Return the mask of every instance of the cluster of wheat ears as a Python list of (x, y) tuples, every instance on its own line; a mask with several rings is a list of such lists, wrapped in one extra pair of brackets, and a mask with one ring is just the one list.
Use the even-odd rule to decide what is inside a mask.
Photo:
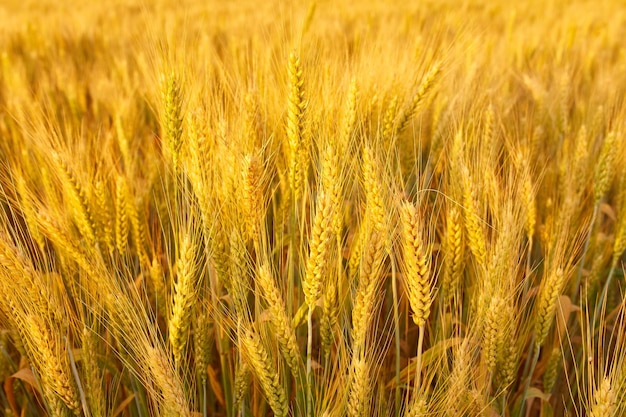
[(618, 417), (626, 415), (626, 350), (623, 252), (626, 248), (626, 12), (617, 0), (572, 2), (532, 0), (512, 8), (506, 1), (332, 2), (179, 1), (135, 2), (8, 1), (0, 10), (0, 134), (0, 416), (306, 416), (487, 416), (566, 416)]

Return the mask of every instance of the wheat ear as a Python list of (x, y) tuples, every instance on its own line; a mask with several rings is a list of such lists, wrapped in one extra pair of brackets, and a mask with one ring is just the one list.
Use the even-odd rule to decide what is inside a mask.
[(284, 301), (267, 264), (263, 264), (259, 269), (257, 276), (257, 280), (267, 301), (271, 315), (272, 323), (275, 329), (275, 333), (278, 340), (280, 349), (293, 375), (297, 378), (301, 365), (301, 358), (295, 334), (290, 321), (286, 313)]
[(172, 310), (168, 325), (169, 333), (169, 339), (174, 355), (175, 362), (177, 366), (182, 366), (182, 362), (191, 322), (191, 315), (193, 308), (193, 303), (196, 298), (198, 276), (195, 244), (190, 234), (186, 234), (182, 241), (179, 252), (179, 256), (177, 266), (177, 278), (174, 287)]
[(55, 334), (43, 323), (40, 317), (30, 314), (26, 314), (24, 318), (24, 323), (27, 327), (24, 331), (26, 335), (25, 342), (28, 346), (31, 354), (39, 370), (44, 387), (50, 390), (53, 395), (58, 396), (63, 402), (74, 414), (79, 415), (81, 409), (79, 397), (74, 384), (71, 378), (71, 372), (69, 368), (69, 362), (60, 346)]
[(370, 369), (365, 359), (358, 358), (354, 360), (350, 370), (350, 386), (347, 405), (347, 413), (349, 417), (362, 417), (370, 415), (369, 412), (369, 399), (371, 387), (370, 386)]
[(404, 279), (410, 304), (413, 311), (413, 319), (416, 325), (423, 326), (428, 318), (432, 301), (432, 291), (430, 283), (430, 255), (425, 243), (422, 232), (420, 229), (422, 223), (415, 205), (407, 201), (403, 201), (400, 207), (400, 217), (402, 228), (402, 244), (404, 259), (404, 266), (405, 270)]
[(81, 233), (87, 240), (91, 244), (95, 243), (96, 239), (96, 228), (86, 191), (79, 181), (76, 177), (73, 171), (63, 158), (56, 152), (52, 152), (52, 157), (60, 176), (65, 191), (69, 199), (69, 204), (74, 213), (76, 224)]
[(375, 295), (379, 285), (381, 269), (385, 258), (385, 242), (379, 233), (373, 232), (370, 236), (364, 255), (361, 261), (361, 266), (359, 274), (359, 280), (352, 311), (352, 345), (355, 352), (364, 348), (365, 343), (367, 336), (367, 330), (371, 322), (373, 316)]
[(103, 374), (99, 366), (98, 357), (100, 353), (99, 338), (98, 334), (92, 329), (85, 326), (82, 332), (82, 350), (85, 373), (85, 391), (88, 399), (90, 411), (92, 417), (104, 417), (106, 414), (106, 400), (103, 388)]
[(411, 102), (404, 112), (401, 115), (398, 121), (395, 133), (397, 135), (401, 134), (408, 124), (409, 120), (421, 110), (434, 86), (441, 71), (441, 62), (436, 62), (427, 72), (421, 82), (416, 93)]
[(593, 392), (593, 404), (590, 413), (590, 417), (614, 417), (616, 412), (618, 396), (609, 377), (605, 377), (598, 388)]
[(555, 347), (552, 351), (549, 358), (543, 377), (543, 393), (551, 393), (554, 387), (562, 360), (562, 355), (560, 347)]
[(538, 297), (537, 303), (535, 309), (535, 325), (534, 329), (535, 345), (538, 349), (543, 345), (554, 320), (554, 316), (557, 305), (558, 299), (561, 293), (565, 280), (564, 270), (560, 268), (555, 271), (551, 272), (542, 283)]
[(463, 264), (465, 252), (464, 241), (464, 231), (460, 209), (456, 206), (452, 206), (449, 211), (446, 219), (445, 254), (444, 272), (442, 283), (442, 290), (444, 299), (449, 300), (452, 296), (456, 294), (459, 288), (463, 271)]
[(116, 178), (115, 210), (115, 240), (117, 249), (119, 253), (123, 253), (127, 250), (129, 228), (128, 209), (128, 194), (129, 196), (128, 187), (125, 178), (121, 175)]
[(163, 114), (162, 125), (165, 145), (164, 149), (168, 152), (175, 173), (178, 172), (180, 165), (180, 154), (182, 143), (182, 127), (183, 123), (182, 112), (182, 95), (179, 78), (174, 72), (162, 77), (161, 84), (161, 90), (163, 110)]
[(186, 397), (181, 385), (181, 381), (177, 378), (173, 369), (165, 354), (160, 348), (148, 347), (145, 360), (149, 371), (155, 384), (161, 391), (161, 415), (175, 417), (190, 417), (191, 414), (186, 402)]
[(115, 249), (115, 237), (112, 211), (110, 203), (110, 198), (107, 194), (107, 190), (104, 181), (97, 181), (95, 185), (95, 192), (97, 212), (97, 216), (99, 223), (98, 231), (100, 229), (100, 240), (103, 245), (103, 247), (107, 249), (109, 253), (113, 253)]
[(303, 85), (303, 74), (299, 57), (295, 52), (291, 52), (289, 58), (289, 64), (288, 68), (289, 76), (289, 92), (287, 114), (287, 136), (289, 148), (289, 180), (293, 195), (297, 198), (302, 194), (308, 163), (306, 157), (309, 151), (306, 147), (305, 132), (305, 113), (307, 105)]
[(242, 171), (243, 187), (243, 196), (242, 203), (244, 222), (246, 227), (248, 238), (255, 242), (259, 242), (260, 236), (260, 231), (259, 227), (263, 216), (262, 207), (263, 192), (262, 185), (262, 181), (263, 167), (258, 156), (249, 155), (244, 158)]
[(212, 350), (214, 341), (211, 329), (211, 321), (210, 316), (211, 312), (210, 307), (203, 303), (198, 303), (197, 310), (198, 314), (196, 320), (193, 321), (194, 328), (193, 332), (194, 350), (194, 354), (196, 373), (201, 383), (205, 386), (207, 382), (207, 369), (211, 362)]
[(594, 200), (597, 205), (610, 188), (614, 167), (614, 163), (617, 152), (616, 151), (617, 134), (612, 131), (605, 138), (594, 173)]
[(241, 333), (239, 338), (243, 355), (249, 365), (253, 370), (256, 377), (260, 384), (270, 406), (275, 416), (280, 417), (287, 416), (289, 409), (286, 395), (282, 385), (280, 383), (278, 374), (269, 355), (263, 346), (259, 336), (251, 329)]
[(476, 201), (476, 195), (475, 186), (470, 175), (469, 169), (464, 165), (462, 166), (463, 186), (463, 202), (466, 213), (464, 219), (468, 240), (468, 245), (478, 264), (485, 265), (486, 261), (486, 245), (484, 232)]

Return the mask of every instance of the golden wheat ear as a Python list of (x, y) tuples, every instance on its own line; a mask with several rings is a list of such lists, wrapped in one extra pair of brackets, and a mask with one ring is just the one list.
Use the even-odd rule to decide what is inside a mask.
[(289, 407), (286, 394), (282, 385), (280, 382), (278, 373), (258, 334), (254, 330), (250, 329), (240, 333), (239, 340), (241, 349), (244, 357), (259, 382), (267, 400), (275, 416), (287, 416), (289, 411)]
[(174, 284), (172, 306), (168, 324), (168, 336), (173, 353), (176, 366), (180, 368), (183, 364), (190, 326), (194, 302), (197, 300), (197, 293), (199, 280), (198, 267), (198, 249), (193, 237), (189, 232), (181, 240), (177, 265), (176, 280)]
[(294, 330), (287, 315), (283, 298), (272, 275), (269, 265), (263, 264), (259, 269), (257, 276), (257, 281), (267, 301), (271, 315), (271, 321), (273, 325), (276, 336), (278, 340), (280, 349), (294, 377), (298, 377), (302, 367), (302, 359)]

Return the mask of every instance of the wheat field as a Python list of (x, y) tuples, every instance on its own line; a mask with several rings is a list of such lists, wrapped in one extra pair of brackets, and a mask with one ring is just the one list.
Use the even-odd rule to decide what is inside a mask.
[(626, 235), (626, 10), (619, 0), (530, 0), (516, 5), (503, 0), (333, 1), (116, 0), (108, 2), (6, 0), (0, 4), (0, 413), (8, 417), (286, 416), (485, 417), (565, 416), (620, 417), (626, 415), (626, 342), (624, 278)]

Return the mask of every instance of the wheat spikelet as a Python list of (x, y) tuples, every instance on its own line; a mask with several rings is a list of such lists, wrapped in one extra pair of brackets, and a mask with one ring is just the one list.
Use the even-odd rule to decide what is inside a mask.
[(99, 337), (95, 331), (85, 326), (82, 332), (82, 349), (85, 378), (84, 384), (89, 406), (90, 413), (94, 417), (104, 417), (106, 414), (106, 401), (103, 388), (103, 378), (98, 361), (98, 356), (101, 354), (98, 341)]
[(204, 304), (199, 304), (197, 310), (198, 312), (197, 317), (193, 322), (194, 327), (193, 331), (194, 349), (194, 354), (196, 373), (200, 381), (205, 386), (207, 382), (207, 370), (211, 360), (213, 340), (213, 334), (211, 331), (210, 308)]
[(167, 146), (163, 149), (167, 151), (171, 159), (175, 174), (178, 171), (180, 164), (180, 154), (182, 143), (182, 126), (183, 122), (182, 109), (182, 94), (179, 79), (175, 73), (171, 73), (162, 77), (161, 84), (161, 92), (163, 109), (162, 124), (164, 144)]
[(244, 158), (242, 171), (243, 187), (243, 195), (242, 202), (243, 216), (246, 227), (248, 238), (256, 242), (260, 239), (259, 233), (260, 233), (259, 227), (263, 215), (262, 208), (263, 189), (262, 188), (262, 174), (263, 172), (261, 162), (257, 156), (248, 155)]
[(399, 104), (398, 101), (398, 96), (394, 95), (387, 106), (384, 114), (383, 121), (382, 137), (385, 143), (389, 143), (392, 139), (393, 130), (394, 124), (398, 111)]
[(517, 343), (519, 339), (516, 333), (516, 309), (510, 305), (500, 311), (500, 330), (497, 336), (496, 346), (498, 347), (497, 354), (498, 352), (495, 380), (497, 386), (502, 390), (509, 390), (516, 378), (520, 353)]
[(234, 403), (239, 404), (245, 397), (248, 392), (251, 383), (251, 379), (250, 370), (245, 362), (239, 362), (235, 372), (234, 381)]
[(52, 157), (61, 179), (64, 189), (68, 196), (70, 206), (74, 212), (76, 224), (82, 235), (86, 238), (89, 243), (95, 243), (96, 239), (95, 230), (96, 228), (86, 192), (79, 182), (74, 173), (69, 166), (57, 152), (52, 152)]
[(375, 160), (373, 151), (367, 144), (363, 149), (362, 172), (363, 186), (366, 196), (366, 221), (370, 223), (367, 224), (380, 232), (386, 229), (386, 223), (385, 207), (383, 201), (384, 198), (381, 186), (379, 170), (380, 164)]
[(94, 192), (95, 192), (97, 212), (97, 217), (99, 221), (100, 239), (101, 244), (111, 253), (115, 250), (115, 233), (113, 223), (113, 217), (109, 197), (107, 194), (106, 185), (102, 180), (96, 182)]
[(371, 389), (369, 381), (370, 373), (369, 375), (370, 369), (365, 359), (355, 358), (350, 369), (350, 385), (347, 406), (347, 414), (351, 417), (361, 417), (369, 415), (369, 395)]
[(613, 253), (612, 264), (616, 266), (620, 258), (626, 249), (626, 168), (622, 166), (622, 173), (620, 181), (620, 192), (618, 196), (617, 208), (618, 210), (618, 218), (615, 227), (615, 235), (613, 247)]
[(151, 264), (145, 247), (146, 241), (146, 234), (144, 224), (142, 220), (143, 216), (141, 216), (131, 193), (127, 187), (128, 195), (126, 201), (127, 216), (130, 224), (130, 234), (134, 243), (140, 261), (142, 265), (147, 267)]
[(495, 155), (495, 150), (496, 138), (494, 124), (495, 120), (495, 115), (492, 102), (487, 107), (484, 112), (483, 123), (483, 129), (484, 143), (486, 150), (484, 153), (484, 157), (489, 158), (488, 161), (489, 165), (491, 165), (492, 159)]
[(557, 104), (556, 114), (557, 118), (557, 125), (560, 134), (564, 134), (568, 132), (569, 128), (569, 110), (571, 91), (570, 83), (571, 83), (570, 77), (566, 74), (562, 74), (558, 79)]
[(405, 417), (424, 417), (428, 415), (428, 404), (425, 397), (418, 393), (414, 393), (411, 401), (405, 414)]
[[(0, 317), (4, 326), (4, 322), (9, 324), (10, 339), (17, 350), (22, 357), (29, 357), (25, 340), (27, 338), (24, 334), (25, 325), (26, 325), (21, 312), (12, 297), (9, 297), (9, 291), (2, 291), (0, 294), (0, 305), (1, 313)], [(1, 286), (5, 287), (4, 282)]]
[(332, 213), (333, 209), (331, 199), (324, 191), (320, 191), (318, 195), (318, 206), (315, 215), (312, 228), (310, 241), (309, 256), (307, 260), (305, 279), (303, 283), (303, 289), (307, 305), (313, 310), (317, 301), (320, 297), (326, 269), (328, 262), (329, 250), (334, 236), (332, 228), (332, 222), (333, 218)]
[(196, 246), (191, 235), (187, 233), (182, 240), (179, 251), (179, 256), (177, 264), (177, 278), (174, 285), (172, 309), (168, 325), (169, 335), (169, 339), (174, 355), (175, 362), (177, 366), (182, 365), (186, 343), (191, 322), (191, 316), (196, 295), (198, 279)]
[(337, 146), (328, 143), (322, 155), (322, 171), (321, 178), (322, 190), (328, 197), (332, 228), (335, 235), (340, 240), (343, 219), (341, 209), (341, 176), (340, 171), (341, 167), (341, 163)]
[[(215, 198), (211, 192), (211, 184), (214, 177), (209, 160), (209, 155), (216, 151), (211, 148), (214, 143), (200, 132), (199, 122), (199, 115), (194, 112), (190, 112), (186, 118), (186, 132), (188, 149), (187, 156), (187, 175), (191, 184), (196, 201), (197, 200), (202, 222), (204, 242), (212, 254), (220, 253), (216, 256), (223, 260), (226, 256), (224, 251), (218, 249), (219, 244), (214, 242), (217, 238), (217, 230), (218, 226), (214, 211), (215, 207)], [(222, 270), (220, 270), (221, 275), (223, 276)]]
[(294, 315), (294, 316), (291, 321), (292, 326), (295, 330), (296, 329), (301, 325), (307, 321), (308, 317), (309, 308), (306, 302), (305, 302), (300, 305), (300, 306)]
[(16, 189), (20, 202), (20, 207), (24, 216), (25, 221), (29, 231), (34, 241), (38, 244), (39, 248), (44, 248), (45, 241), (37, 226), (36, 219), (36, 214), (33, 203), (31, 200), (26, 181), (22, 175), (16, 174), (16, 179), (15, 181)]
[(267, 264), (263, 264), (259, 269), (257, 276), (257, 281), (261, 288), (268, 303), (275, 334), (278, 340), (280, 349), (293, 375), (296, 376), (301, 366), (301, 359), (299, 349), (293, 328), (291, 326), (291, 322), (287, 316), (283, 299), (279, 290), (272, 276), (270, 268)]
[(565, 280), (564, 270), (560, 268), (555, 271), (551, 271), (543, 282), (536, 302), (535, 313), (535, 325), (534, 329), (535, 341), (535, 346), (541, 347), (545, 341), (548, 333), (552, 325), (553, 319), (559, 296), (563, 287)]
[(191, 417), (190, 411), (186, 403), (186, 397), (181, 385), (163, 351), (159, 348), (148, 346), (146, 349), (146, 355), (145, 362), (155, 384), (161, 392), (160, 405), (160, 415), (176, 417)]
[(320, 336), (322, 340), (322, 350), (327, 356), (333, 341), (333, 335), (334, 329), (338, 322), (339, 308), (337, 296), (337, 278), (331, 275), (327, 281), (325, 291), (323, 303), (323, 312), (320, 325)]
[(248, 364), (253, 370), (256, 377), (259, 382), (268, 402), (275, 416), (280, 417), (288, 415), (289, 409), (286, 395), (283, 388), (279, 380), (279, 376), (272, 362), (259, 337), (252, 329), (241, 333), (239, 338), (242, 352)]
[(594, 200), (596, 204), (602, 199), (610, 187), (613, 173), (613, 167), (616, 154), (616, 147), (617, 135), (615, 132), (611, 131), (605, 138), (594, 173)]
[[(59, 251), (67, 255), (74, 262), (79, 266), (81, 270), (87, 274), (90, 278), (94, 277), (93, 261), (90, 261), (88, 254), (90, 248), (85, 248), (77, 245), (73, 239), (52, 219), (45, 213), (40, 213), (38, 217), (38, 226), (44, 235), (54, 243)], [(91, 279), (82, 284), (87, 288), (93, 288), (93, 283)]]
[(198, 115), (194, 112), (188, 112), (185, 118), (186, 144), (188, 149), (187, 156), (186, 172), (188, 176), (200, 205), (201, 211), (209, 196), (205, 193), (204, 186), (204, 179), (206, 174), (207, 166), (203, 163), (206, 156), (202, 153), (209, 151), (205, 148), (205, 138), (200, 135), (198, 124)]
[(228, 238), (222, 225), (217, 224), (215, 228), (214, 232), (211, 236), (210, 244), (211, 260), (213, 261), (213, 265), (217, 273), (218, 279), (229, 285), (229, 269), (230, 243)]
[(404, 260), (403, 265), (405, 269), (404, 280), (407, 290), (409, 300), (413, 313), (413, 320), (417, 326), (423, 326), (426, 322), (430, 313), (430, 306), (432, 302), (432, 290), (430, 284), (430, 256), (422, 235), (420, 217), (414, 204), (407, 201), (403, 201), (399, 209), (402, 228), (402, 244)]
[(159, 313), (164, 317), (168, 317), (169, 313), (166, 300), (168, 299), (167, 296), (168, 293), (166, 284), (165, 275), (162, 265), (156, 257), (154, 257), (150, 265), (149, 274), (153, 289), (154, 295)]
[(48, 329), (39, 317), (32, 314), (26, 314), (24, 317), (24, 323), (26, 326), (24, 340), (32, 357), (38, 368), (44, 386), (61, 399), (67, 408), (77, 415), (79, 415), (81, 409), (77, 391), (70, 376), (69, 364), (63, 350), (59, 345), (55, 334)]
[(375, 300), (376, 291), (378, 287), (380, 275), (385, 256), (385, 242), (378, 232), (373, 232), (368, 240), (364, 255), (361, 262), (358, 287), (356, 291), (352, 312), (352, 344), (354, 352), (363, 349), (367, 336), (367, 330), (372, 319), (374, 308), (373, 300)]
[[(0, 265), (3, 273), (0, 277), (4, 292), (9, 300), (10, 298), (9, 294), (22, 293), (26, 295), (28, 301), (36, 312), (42, 317), (50, 318), (55, 316), (58, 311), (50, 306), (54, 299), (47, 286), (42, 285), (37, 281), (40, 277), (37, 271), (33, 270), (20, 255), (17, 248), (9, 244), (9, 238), (6, 236), (1, 236), (0, 241)], [(13, 315), (9, 311), (8, 316)]]
[(289, 64), (288, 69), (290, 82), (287, 115), (287, 136), (289, 148), (289, 180), (293, 194), (297, 198), (301, 195), (308, 168), (308, 150), (306, 147), (307, 142), (305, 138), (305, 113), (307, 105), (304, 92), (303, 85), (304, 84), (300, 58), (295, 52), (291, 52), (289, 58)]
[(464, 217), (464, 223), (467, 231), (468, 245), (478, 264), (481, 265), (486, 265), (486, 245), (484, 233), (476, 202), (476, 196), (475, 187), (467, 167), (463, 165), (462, 169), (463, 183), (463, 203), (466, 214)]
[(357, 118), (357, 103), (359, 96), (359, 89), (355, 80), (353, 79), (350, 84), (344, 119), (340, 137), (338, 142), (340, 149), (345, 149), (344, 147), (348, 144), (355, 127)]
[(309, 256), (307, 260), (305, 278), (303, 285), (306, 303), (312, 308), (321, 296), (321, 288), (324, 283), (324, 278), (329, 261), (331, 247), (334, 237), (340, 233), (341, 226), (340, 205), (340, 182), (338, 168), (338, 156), (335, 149), (332, 145), (328, 145), (323, 155), (322, 184), (322, 189), (318, 191), (317, 201), (318, 205), (314, 217), (309, 246)]
[(463, 272), (463, 265), (465, 252), (464, 243), (464, 231), (460, 209), (456, 206), (452, 206), (448, 212), (446, 219), (445, 252), (444, 272), (442, 282), (442, 290), (444, 299), (447, 300), (454, 295), (458, 291)]
[(248, 277), (248, 271), (246, 261), (247, 252), (243, 240), (236, 229), (231, 232), (229, 241), (230, 253), (229, 277), (227, 279), (227, 284), (233, 303), (235, 311), (239, 318), (245, 317), (248, 313), (248, 292), (249, 288)]
[(505, 338), (507, 332), (506, 326), (509, 324), (505, 322), (506, 318), (504, 312), (507, 308), (505, 300), (497, 295), (490, 299), (488, 310), (486, 314), (485, 323), (483, 331), (483, 355), (487, 364), (487, 369), (492, 375), (495, 374), (497, 365), (499, 359), (503, 358), (504, 354), (504, 347), (507, 342)]
[(449, 410), (457, 415), (462, 414), (464, 398), (467, 394), (468, 387), (472, 363), (471, 362), (472, 348), (468, 339), (464, 339), (462, 343), (454, 353), (452, 368), (449, 378), (448, 387), (449, 396), (446, 400), (446, 410)]
[(52, 388), (45, 386), (47, 387), (43, 387), (43, 395), (45, 399), (47, 408), (49, 412), (52, 417), (69, 417), (73, 415), (73, 413), (69, 411), (66, 405), (63, 401), (56, 393)]
[(593, 404), (590, 411), (590, 417), (614, 417), (617, 410), (617, 396), (613, 386), (609, 377), (605, 377), (598, 388), (594, 391), (593, 398)]
[(416, 93), (411, 102), (404, 112), (400, 115), (395, 132), (396, 135), (401, 134), (406, 127), (409, 121), (412, 117), (420, 112), (430, 92), (433, 88), (441, 70), (441, 62), (435, 62), (424, 77), (421, 82)]
[(126, 250), (128, 242), (129, 224), (128, 215), (128, 194), (129, 196), (128, 187), (125, 178), (119, 175), (116, 180), (115, 209), (115, 237), (116, 247), (119, 253), (124, 253)]
[(543, 376), (543, 392), (548, 393), (552, 392), (555, 383), (557, 378), (560, 366), (562, 360), (562, 356), (560, 347), (554, 347), (550, 355), (546, 369)]

